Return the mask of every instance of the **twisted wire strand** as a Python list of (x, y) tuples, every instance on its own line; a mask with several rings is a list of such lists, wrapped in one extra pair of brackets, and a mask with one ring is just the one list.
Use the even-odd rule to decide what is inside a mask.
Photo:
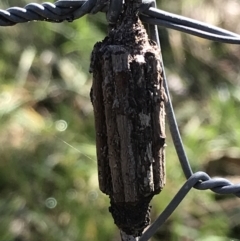
[(209, 189), (211, 186), (211, 190), (215, 192), (218, 188), (220, 190), (221, 194), (226, 194), (233, 193), (238, 197), (240, 197), (240, 184), (236, 185), (232, 185), (228, 180), (221, 178), (216, 178), (212, 179), (204, 172), (198, 172), (191, 175), (191, 176), (185, 183), (177, 193), (161, 214), (159, 216), (153, 223), (143, 234), (139, 240), (140, 241), (146, 241), (150, 239), (156, 232), (159, 228), (168, 218), (174, 211), (186, 196), (193, 187), (198, 189), (201, 190)]
[[(93, 7), (91, 3), (95, 4), (92, 0), (86, 1), (75, 1), (61, 0), (54, 3), (55, 4), (49, 3), (45, 3), (41, 4), (33, 3), (27, 4), (24, 8), (16, 7), (12, 7), (5, 10), (0, 10), (0, 26), (10, 26), (14, 25), (18, 23), (22, 23), (35, 20), (40, 21), (61, 22), (65, 20), (69, 21), (73, 21), (77, 15), (81, 16), (85, 15), (81, 12), (84, 10), (86, 15)], [(79, 13), (80, 9), (82, 11)]]
[[(65, 20), (68, 21), (72, 21), (81, 17), (88, 13), (94, 14), (100, 11), (107, 12), (107, 16), (108, 22), (114, 24), (117, 20), (122, 10), (123, 0), (110, 0), (110, 4), (107, 4), (108, 0), (59, 0), (53, 4), (47, 2), (42, 4), (30, 3), (23, 8), (17, 7), (12, 7), (5, 10), (0, 10), (0, 26), (11, 26), (17, 24), (36, 20), (38, 21), (61, 22)], [(225, 43), (236, 44), (240, 44), (240, 35), (199, 21), (157, 9), (152, 4), (153, 0), (144, 0), (139, 10), (141, 14), (141, 19), (147, 23), (173, 29), (200, 37), (211, 40)]]
[[(60, 0), (54, 3), (45, 2), (44, 4), (31, 3), (22, 8), (18, 7), (11, 7), (5, 10), (0, 10), (0, 26), (10, 26), (14, 25), (18, 23), (22, 23), (32, 21), (38, 21), (61, 22), (66, 20), (70, 22), (83, 16), (88, 13), (95, 14), (100, 11), (105, 12), (108, 10), (107, 5), (107, 0)], [(115, 0), (111, 1), (108, 13), (108, 20), (113, 23), (116, 22), (119, 15), (122, 9), (122, 0)]]
[[(10, 26), (14, 25), (18, 23), (22, 23), (32, 21), (46, 21), (53, 22), (72, 21), (83, 16), (84, 15), (91, 12), (93, 10), (94, 12), (94, 7), (96, 3), (96, 0), (87, 0), (89, 1), (81, 0), (71, 0), (73, 1), (65, 0), (59, 0), (53, 4), (48, 2), (41, 4), (33, 3), (27, 4), (24, 8), (16, 7), (12, 7), (5, 10), (0, 10), (0, 26)], [(104, 11), (104, 8), (97, 10)], [(105, 6), (100, 5), (103, 7)]]

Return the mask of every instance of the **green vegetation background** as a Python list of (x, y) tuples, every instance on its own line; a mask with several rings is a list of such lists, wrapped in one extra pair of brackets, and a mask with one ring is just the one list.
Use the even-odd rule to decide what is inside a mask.
[[(90, 56), (94, 43), (103, 39), (106, 34), (107, 28), (104, 14), (99, 13), (95, 16), (88, 16), (74, 22), (57, 24), (36, 22), (16, 25), (12, 27), (0, 28), (0, 217), (0, 241), (119, 241), (119, 234), (108, 211), (109, 199), (98, 190), (95, 149), (95, 138), (92, 109), (89, 97), (91, 82), (91, 76), (88, 72)], [(212, 176), (228, 177), (233, 183), (240, 183), (240, 161), (240, 47), (231, 45), (217, 43), (160, 28), (160, 35), (164, 61), (178, 121), (188, 155), (194, 171), (205, 170)], [(152, 241), (214, 241), (237, 240), (240, 236), (240, 209), (239, 200), (230, 195), (225, 197), (216, 195), (209, 191), (192, 190), (179, 207), (154, 237)], [(164, 0), (158, 2), (159, 8), (207, 22), (240, 33), (240, 2), (235, 0), (184, 0), (180, 1)], [(185, 180), (168, 132), (167, 139), (167, 184), (161, 194), (155, 197), (152, 202), (152, 219), (154, 220), (174, 196)], [(11, 6), (23, 6), (32, 1), (17, 0), (0, 2), (0, 8), (5, 9)]]

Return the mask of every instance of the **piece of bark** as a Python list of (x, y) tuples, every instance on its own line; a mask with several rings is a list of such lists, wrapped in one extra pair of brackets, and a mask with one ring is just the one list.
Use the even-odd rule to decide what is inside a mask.
[(91, 98), (94, 110), (96, 133), (99, 185), (103, 192), (110, 196), (111, 204), (110, 211), (118, 227), (127, 234), (139, 237), (150, 221), (150, 210), (149, 203), (152, 197), (161, 191), (165, 183), (165, 157), (164, 153), (165, 139), (165, 124), (164, 95), (160, 51), (155, 43), (149, 40), (145, 30), (137, 15), (127, 8), (124, 17), (102, 42), (96, 44), (93, 51), (90, 71), (93, 73), (93, 83), (91, 93)]

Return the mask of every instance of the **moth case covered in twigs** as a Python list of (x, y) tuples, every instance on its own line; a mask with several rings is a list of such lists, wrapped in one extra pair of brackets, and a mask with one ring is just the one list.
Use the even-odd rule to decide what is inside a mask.
[(91, 100), (93, 105), (95, 120), (99, 186), (102, 192), (110, 196), (111, 204), (110, 210), (117, 226), (127, 234), (139, 236), (150, 221), (150, 210), (149, 203), (154, 194), (158, 194), (162, 189), (165, 183), (165, 156), (164, 152), (165, 138), (165, 120), (163, 80), (162, 75), (160, 50), (154, 42), (150, 41), (144, 28), (137, 16), (125, 16), (122, 21), (115, 27), (103, 41), (96, 44), (92, 54), (92, 60), (90, 69), (93, 74), (93, 81), (91, 93)]

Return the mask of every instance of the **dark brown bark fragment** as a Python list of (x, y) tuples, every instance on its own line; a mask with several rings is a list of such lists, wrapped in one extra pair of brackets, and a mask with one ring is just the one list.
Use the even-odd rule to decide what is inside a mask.
[(91, 94), (91, 99), (93, 104), (95, 120), (99, 183), (101, 190), (110, 196), (111, 204), (110, 210), (117, 226), (127, 234), (139, 236), (150, 221), (150, 212), (149, 203), (153, 195), (161, 191), (165, 183), (165, 166), (164, 162), (165, 126), (164, 95), (160, 52), (155, 43), (149, 41), (145, 30), (138, 17), (127, 8), (125, 16), (103, 41), (95, 45), (92, 55), (91, 70), (93, 74), (93, 82)]

